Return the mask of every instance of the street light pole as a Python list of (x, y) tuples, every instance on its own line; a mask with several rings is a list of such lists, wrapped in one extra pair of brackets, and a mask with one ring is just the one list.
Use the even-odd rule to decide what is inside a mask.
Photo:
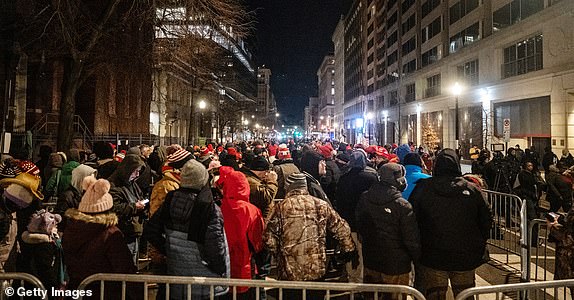
[(459, 96), (464, 88), (457, 82), (453, 85), (452, 92), (454, 94), (455, 98), (455, 143), (456, 143), (455, 147), (458, 152), (460, 146), (459, 141), (459, 111)]

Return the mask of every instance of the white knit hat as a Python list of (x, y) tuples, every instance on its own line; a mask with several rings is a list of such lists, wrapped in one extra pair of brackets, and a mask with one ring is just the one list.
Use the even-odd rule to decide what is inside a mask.
[(85, 213), (98, 213), (106, 211), (112, 208), (113, 204), (112, 196), (108, 193), (110, 189), (110, 184), (107, 180), (103, 179), (96, 179), (92, 176), (87, 176), (89, 177), (84, 178), (82, 185), (85, 192), (81, 199), (78, 210)]

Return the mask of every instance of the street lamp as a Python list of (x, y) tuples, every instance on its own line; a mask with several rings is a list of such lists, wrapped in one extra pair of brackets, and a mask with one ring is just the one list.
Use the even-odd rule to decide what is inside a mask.
[(456, 148), (458, 151), (459, 145), (459, 110), (458, 106), (459, 96), (462, 92), (463, 88), (457, 81), (452, 88), (452, 93), (455, 97), (455, 132)]
[(384, 123), (384, 134), (385, 146), (388, 143), (387, 138), (387, 134), (388, 128), (387, 130), (388, 120), (388, 111), (386, 110), (383, 111)]
[(369, 146), (371, 143), (371, 138), (372, 134), (371, 125), (371, 119), (373, 119), (374, 115), (372, 112), (368, 112), (366, 116), (367, 122), (367, 127), (369, 138), (368, 136), (368, 140)]
[(207, 106), (207, 103), (203, 100), (201, 100), (198, 104), (201, 114), (200, 115), (200, 127), (199, 125), (200, 133), (200, 137), (204, 137), (204, 110)]

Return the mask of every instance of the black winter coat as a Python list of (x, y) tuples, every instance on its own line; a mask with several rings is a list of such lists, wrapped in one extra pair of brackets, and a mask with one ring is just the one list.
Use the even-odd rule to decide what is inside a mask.
[(59, 214), (63, 217), (61, 222), (58, 225), (59, 231), (63, 232), (66, 226), (67, 219), (64, 216), (67, 210), (71, 208), (78, 208), (79, 204), (81, 200), (82, 196), (74, 187), (70, 186), (66, 191), (62, 192), (59, 196), (55, 207), (53, 213)]
[(421, 250), (419, 231), (415, 215), (409, 202), (402, 197), (401, 193), (394, 187), (378, 183), (372, 186), (367, 192), (362, 195), (356, 209), (357, 230), (362, 239), (362, 247), (364, 267), (389, 275), (396, 275), (408, 273), (411, 269), (411, 262), (419, 259)]
[(358, 169), (352, 169), (341, 177), (337, 188), (336, 203), (339, 214), (348, 222), (353, 232), (356, 232), (355, 212), (357, 204), (363, 192), (367, 191), (372, 185), (378, 181), (376, 173)]
[(413, 205), (420, 231), (422, 252), (420, 263), (425, 266), (442, 271), (468, 271), (474, 269), (482, 264), (487, 240), (493, 222), (491, 212), (480, 191), (471, 183), (460, 177), (441, 176), (419, 180), (409, 199)]
[(326, 166), (326, 174), (320, 178), (320, 182), (321, 186), (327, 195), (331, 199), (335, 199), (337, 185), (339, 180), (341, 176), (341, 172), (338, 166), (333, 159), (330, 158), (325, 160)]

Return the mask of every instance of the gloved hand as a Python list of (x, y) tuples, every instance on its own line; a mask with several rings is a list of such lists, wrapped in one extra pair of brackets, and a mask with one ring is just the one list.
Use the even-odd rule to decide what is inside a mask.
[(355, 269), (358, 267), (359, 263), (359, 257), (358, 253), (355, 249), (354, 251), (348, 252), (337, 252), (336, 255), (336, 259), (340, 264), (344, 264), (350, 262), (351, 262), (352, 268)]

